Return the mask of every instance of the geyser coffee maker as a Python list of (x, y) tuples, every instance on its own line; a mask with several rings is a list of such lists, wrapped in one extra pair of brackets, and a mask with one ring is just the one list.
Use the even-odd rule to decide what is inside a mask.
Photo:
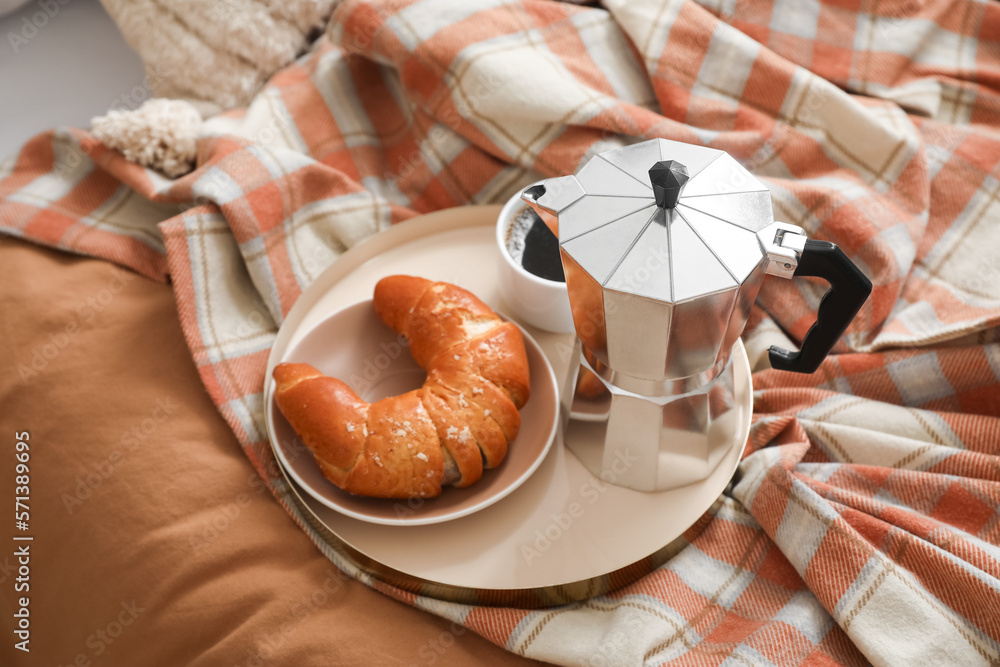
[(575, 326), (578, 362), (571, 362), (573, 396), (567, 396), (565, 443), (592, 472), (619, 485), (643, 491), (660, 491), (703, 480), (724, 456), (727, 440), (716, 431), (726, 429), (734, 398), (731, 352), (741, 334), (765, 274), (784, 277), (816, 275), (832, 285), (820, 304), (817, 320), (797, 353), (772, 346), (769, 357), (774, 368), (794, 372), (813, 373), (848, 326), (872, 290), (870, 281), (835, 244), (807, 239), (801, 227), (774, 221), (769, 190), (724, 151), (660, 139), (654, 139), (596, 155), (576, 175), (550, 179), (526, 189), (522, 196), (543, 218), (557, 223), (559, 247)]

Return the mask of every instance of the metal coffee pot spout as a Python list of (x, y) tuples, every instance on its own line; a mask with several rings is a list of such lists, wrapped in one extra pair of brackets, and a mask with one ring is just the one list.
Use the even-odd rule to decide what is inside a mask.
[(687, 435), (704, 435), (732, 403), (731, 351), (741, 335), (764, 276), (812, 275), (827, 279), (832, 285), (820, 306), (817, 320), (797, 353), (774, 347), (769, 354), (774, 368), (799, 372), (814, 372), (870, 294), (871, 283), (834, 244), (808, 240), (800, 227), (774, 221), (769, 190), (725, 152), (659, 138), (596, 155), (574, 175), (548, 179), (521, 194), (557, 235), (581, 356), (566, 443), (596, 474), (625, 448), (643, 452), (634, 475), (617, 476), (622, 485), (653, 491), (698, 481), (711, 472), (719, 457), (708, 448), (700, 452)]
[(558, 238), (558, 212), (566, 208), (586, 194), (574, 175), (559, 177), (547, 179), (524, 190), (521, 196), (534, 210)]

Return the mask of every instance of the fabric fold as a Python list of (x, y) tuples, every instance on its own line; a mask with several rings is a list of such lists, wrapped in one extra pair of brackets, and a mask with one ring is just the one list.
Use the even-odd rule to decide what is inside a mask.
[[(854, 6), (753, 0), (725, 10), (688, 0), (606, 1), (607, 10), (536, 0), (472, 4), (438, 0), (349, 0), (338, 5), (326, 32), (301, 59), (275, 74), (247, 107), (212, 117), (201, 126), (195, 170), (175, 181), (130, 163), (83, 130), (58, 130), (37, 136), (0, 167), (0, 232), (73, 252), (103, 257), (173, 286), (185, 335), (204, 385), (279, 502), (333, 564), (379, 591), (459, 623), (515, 653), (563, 665), (781, 664), (997, 663), (1000, 657), (1000, 345), (1000, 199), (1000, 116), (999, 5), (968, 1)], [(594, 153), (655, 136), (725, 149), (770, 188), (776, 218), (805, 227), (810, 237), (836, 242), (874, 281), (873, 294), (831, 356), (813, 376), (796, 376), (766, 369), (766, 348), (803, 340), (827, 285), (810, 279), (766, 279), (744, 336), (755, 364), (754, 426), (735, 484), (686, 536), (686, 547), (653, 573), (615, 592), (573, 605), (534, 610), (449, 603), (373, 580), (329, 545), (287, 496), (263, 428), (263, 376), (272, 339), (300, 293), (347, 248), (414, 215), (465, 204), (500, 203), (539, 177), (573, 173)]]

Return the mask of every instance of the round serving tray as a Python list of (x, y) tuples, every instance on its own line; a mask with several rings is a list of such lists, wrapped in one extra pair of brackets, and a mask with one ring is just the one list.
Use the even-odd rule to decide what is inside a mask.
[[(646, 493), (615, 486), (595, 477), (563, 445), (562, 428), (544, 461), (527, 481), (504, 499), (474, 514), (432, 525), (398, 526), (373, 524), (341, 514), (312, 498), (281, 468), (296, 503), (333, 548), (377, 578), (404, 589), (448, 600), (480, 604), (545, 606), (583, 599), (628, 584), (656, 568), (686, 545), (684, 535), (720, 498), (738, 465), (749, 434), (752, 400), (749, 362), (741, 341), (733, 350), (736, 409), (730, 412), (732, 423), (726, 433), (728, 452), (712, 474), (704, 481), (669, 491)], [(422, 216), (383, 231), (341, 255), (300, 297), (280, 328), (268, 361), (265, 400), (270, 407), (273, 390), (272, 371), (288, 348), (334, 311), (371, 297), (375, 283), (384, 276), (401, 273), (450, 282), (470, 290), (499, 312), (507, 311), (499, 296), (495, 278), (499, 260), (494, 231), (500, 206), (454, 208)], [(525, 326), (545, 352), (558, 378), (566, 378), (574, 339), (572, 334), (554, 334)], [(265, 409), (268, 433), (275, 448), (275, 431), (270, 409)]]

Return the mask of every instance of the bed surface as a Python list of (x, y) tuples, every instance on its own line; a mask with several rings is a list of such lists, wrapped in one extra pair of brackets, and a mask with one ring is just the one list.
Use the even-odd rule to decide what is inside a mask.
[[(112, 664), (117, 665), (255, 665), (273, 655), (284, 664), (309, 665), (516, 665), (541, 664), (512, 655), (465, 628), (397, 602), (339, 573), (290, 519), (266, 488), (204, 390), (182, 334), (171, 289), (101, 260), (79, 258), (7, 238), (0, 241), (0, 265), (6, 268), (0, 286), (0, 312), (20, 315), (0, 318), (0, 430), (4, 435), (4, 455), (12, 454), (14, 432), (29, 431), (31, 460), (31, 655), (17, 653), (9, 640), (0, 643), (0, 665)], [(4, 475), (0, 483), (2, 498), (13, 497), (13, 476)], [(2, 600), (9, 600), (11, 577), (5, 569)]]
[[(13, 434), (31, 433), (31, 661), (2, 644), (0, 664), (511, 664), (524, 655), (565, 665), (678, 664), (996, 664), (1000, 655), (1000, 466), (1000, 198), (1000, 58), (1000, 5), (969, 0), (854, 6), (748, 0), (723, 9), (708, 1), (604, 0), (600, 9), (539, 0), (476, 5), (430, 0), (344, 0), (308, 53), (274, 75), (247, 106), (210, 118), (197, 131), (197, 168), (177, 180), (141, 167), (84, 128), (29, 134), (59, 123), (83, 125), (123, 93), (115, 84), (93, 109), (63, 109), (54, 94), (85, 99), (76, 86), (104, 70), (69, 50), (54, 67), (70, 84), (0, 62), (0, 75), (17, 70), (16, 158), (0, 163), (0, 414), (0, 495), (12, 498)], [(385, 584), (342, 580), (332, 566), (355, 572), (290, 500), (261, 426), (266, 360), (282, 320), (323, 268), (376, 232), (427, 212), (472, 204), (501, 203), (541, 176), (576, 173), (583, 157), (641, 134), (724, 148), (767, 186), (775, 218), (804, 227), (812, 239), (834, 241), (876, 285), (855, 322), (816, 374), (795, 376), (760, 367), (754, 375), (754, 417), (746, 455), (723, 501), (687, 532), (688, 546), (646, 578), (583, 604), (532, 610), (459, 605)], [(752, 360), (763, 359), (772, 343), (790, 350), (810, 330), (824, 287), (813, 280), (767, 280), (742, 336)], [(18, 58), (24, 68), (80, 8), (99, 8), (93, 0), (66, 4)], [(0, 613), (11, 613), (12, 557), (0, 549)], [(43, 250), (10, 237), (80, 254)]]

